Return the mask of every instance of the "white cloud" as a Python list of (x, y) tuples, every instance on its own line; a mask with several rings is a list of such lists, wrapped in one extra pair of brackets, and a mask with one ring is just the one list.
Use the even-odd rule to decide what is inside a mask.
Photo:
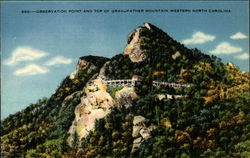
[(56, 57), (55, 57), (45, 63), (46, 66), (50, 66), (62, 64), (70, 64), (72, 61), (72, 59), (63, 57), (64, 56), (58, 56)]
[(190, 44), (201, 44), (207, 42), (212, 41), (216, 38), (215, 36), (206, 34), (202, 32), (197, 32), (193, 34), (192, 37), (193, 38), (183, 40), (182, 43), (187, 45)]
[(212, 54), (228, 54), (237, 53), (242, 51), (242, 48), (236, 47), (227, 42), (223, 42), (219, 44), (219, 46), (218, 44), (214, 50), (208, 51)]
[(47, 53), (43, 51), (39, 50), (29, 47), (17, 47), (12, 53), (11, 57), (3, 62), (3, 64), (10, 66), (16, 65), (21, 62), (24, 61), (31, 61), (39, 59), (47, 55), (49, 53)]
[(245, 53), (235, 56), (236, 59), (244, 60), (248, 60), (249, 58), (249, 54), (248, 53)]
[(49, 72), (49, 70), (47, 68), (39, 66), (40, 65), (33, 64), (29, 64), (31, 65), (28, 65), (15, 71), (14, 74), (14, 75), (19, 76), (35, 75), (40, 74), (44, 74)]
[(230, 36), (231, 39), (244, 39), (248, 37), (244, 34), (240, 32), (238, 32), (235, 34)]

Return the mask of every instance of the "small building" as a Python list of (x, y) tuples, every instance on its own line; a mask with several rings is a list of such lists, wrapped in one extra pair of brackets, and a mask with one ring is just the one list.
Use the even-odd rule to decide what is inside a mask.
[(143, 77), (139, 75), (133, 75), (132, 78), (132, 80), (137, 81), (142, 81)]

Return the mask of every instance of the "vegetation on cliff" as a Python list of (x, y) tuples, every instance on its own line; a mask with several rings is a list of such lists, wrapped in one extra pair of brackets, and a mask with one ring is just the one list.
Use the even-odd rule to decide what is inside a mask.
[[(56, 157), (60, 157), (69, 150), (66, 140), (67, 132), (74, 118), (74, 111), (76, 106), (79, 102), (83, 92), (81, 91), (84, 86), (94, 74), (98, 73), (100, 69), (107, 60), (106, 58), (91, 56), (90, 56), (80, 58), (89, 64), (84, 67), (80, 67), (77, 72), (74, 79), (70, 79), (69, 76), (64, 79), (54, 94), (49, 99), (45, 98), (40, 100), (36, 103), (29, 106), (25, 109), (13, 115), (9, 115), (5, 120), (1, 120), (1, 155), (4, 157), (46, 157), (56, 155)], [(54, 146), (60, 146), (56, 150)], [(94, 61), (95, 65), (91, 62)]]

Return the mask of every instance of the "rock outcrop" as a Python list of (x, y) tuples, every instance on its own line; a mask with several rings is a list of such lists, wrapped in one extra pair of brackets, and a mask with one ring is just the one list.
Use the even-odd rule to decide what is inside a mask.
[(151, 131), (152, 131), (154, 127), (152, 126), (147, 127), (145, 123), (146, 121), (146, 119), (144, 117), (139, 115), (140, 116), (135, 116), (133, 122), (133, 127), (132, 136), (134, 139), (132, 148), (131, 153), (132, 153), (138, 149), (138, 148), (143, 142), (151, 137)]
[(178, 51), (177, 51), (171, 56), (173, 60), (175, 60), (181, 56), (181, 53)]
[[(100, 70), (98, 74), (94, 75), (88, 82), (85, 86), (82, 92), (83, 93), (80, 104), (76, 106), (75, 111), (75, 118), (68, 132), (70, 136), (68, 138), (68, 144), (72, 147), (76, 139), (76, 135), (79, 140), (87, 136), (89, 132), (94, 130), (96, 120), (103, 118), (111, 112), (111, 108), (115, 105), (116, 106), (123, 106), (127, 107), (132, 106), (132, 100), (137, 99), (138, 95), (135, 92), (134, 87), (124, 87), (116, 92), (114, 98), (108, 93), (108, 87), (104, 84), (105, 76), (105, 69), (108, 62), (106, 62)], [(79, 70), (88, 67), (89, 63), (81, 59), (80, 60), (77, 66), (75, 76)], [(73, 96), (68, 96), (71, 97)]]
[(72, 145), (74, 138), (73, 138), (75, 133), (79, 136), (79, 140), (80, 139), (88, 135), (91, 130), (94, 130), (95, 122), (95, 121), (104, 117), (109, 113), (110, 113), (111, 108), (114, 104), (114, 100), (113, 99), (106, 90), (106, 86), (104, 85), (101, 77), (97, 76), (88, 82), (84, 89), (85, 96), (84, 94), (81, 99), (81, 103), (76, 107), (75, 112), (75, 118), (70, 128), (69, 133), (70, 135), (68, 139), (68, 144)]
[(140, 39), (142, 30), (145, 29), (149, 30), (147, 31), (153, 31), (151, 30), (155, 27), (154, 26), (148, 23), (145, 23), (143, 26), (139, 27), (133, 32), (128, 36), (128, 43), (124, 50), (124, 55), (128, 55), (132, 62), (139, 62), (143, 61), (146, 57), (146, 55), (143, 51), (141, 47), (141, 41)]
[(115, 102), (117, 105), (118, 106), (125, 106), (126, 108), (132, 106), (132, 100), (134, 100), (138, 98), (138, 96), (135, 92), (134, 87), (123, 87), (123, 88), (115, 93)]
[(185, 98), (188, 96), (186, 95), (178, 95), (164, 94), (158, 94), (157, 96), (156, 94), (156, 98), (159, 100), (170, 99), (180, 99)]
[[(78, 61), (75, 71), (70, 74), (69, 78), (73, 80), (74, 78), (75, 80), (75, 77), (80, 70), (81, 69), (86, 69), (91, 65), (92, 66), (94, 65), (92, 65), (88, 62), (85, 60), (80, 58)], [(91, 69), (87, 71), (93, 70)]]

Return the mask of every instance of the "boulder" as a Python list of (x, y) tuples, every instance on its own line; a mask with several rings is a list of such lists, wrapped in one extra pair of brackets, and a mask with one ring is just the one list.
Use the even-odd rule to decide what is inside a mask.
[(140, 137), (138, 138), (133, 141), (133, 144), (131, 152), (132, 154), (135, 150), (136, 151), (143, 141), (144, 140)]
[(140, 135), (140, 133), (139, 133), (142, 128), (146, 126), (145, 125), (144, 123), (146, 119), (142, 116), (135, 116), (133, 122), (133, 126), (132, 137), (135, 138), (139, 137)]
[(133, 142), (133, 146), (131, 152), (132, 153), (140, 146), (142, 142), (150, 138), (151, 136), (151, 132), (154, 128), (153, 126), (147, 127), (146, 127), (145, 123), (146, 119), (142, 116), (135, 116), (133, 122), (133, 126), (132, 137), (135, 138)]
[(151, 129), (145, 127), (141, 129), (139, 133), (140, 133), (141, 137), (145, 140), (151, 137)]
[(181, 54), (179, 51), (176, 51), (176, 53), (172, 55), (172, 59), (175, 60), (182, 55)]
[(129, 55), (130, 60), (133, 62), (139, 62), (143, 61), (146, 57), (146, 56), (143, 52), (141, 48), (140, 38), (142, 29), (146, 29), (145, 28), (149, 30), (151, 29), (151, 25), (147, 23), (142, 27), (137, 28), (134, 32), (133, 32), (129, 35), (128, 39), (128, 43), (124, 50), (124, 55)]
[(140, 116), (135, 116), (133, 121), (133, 125), (141, 124), (142, 123), (143, 124), (146, 120), (144, 117), (139, 115)]

